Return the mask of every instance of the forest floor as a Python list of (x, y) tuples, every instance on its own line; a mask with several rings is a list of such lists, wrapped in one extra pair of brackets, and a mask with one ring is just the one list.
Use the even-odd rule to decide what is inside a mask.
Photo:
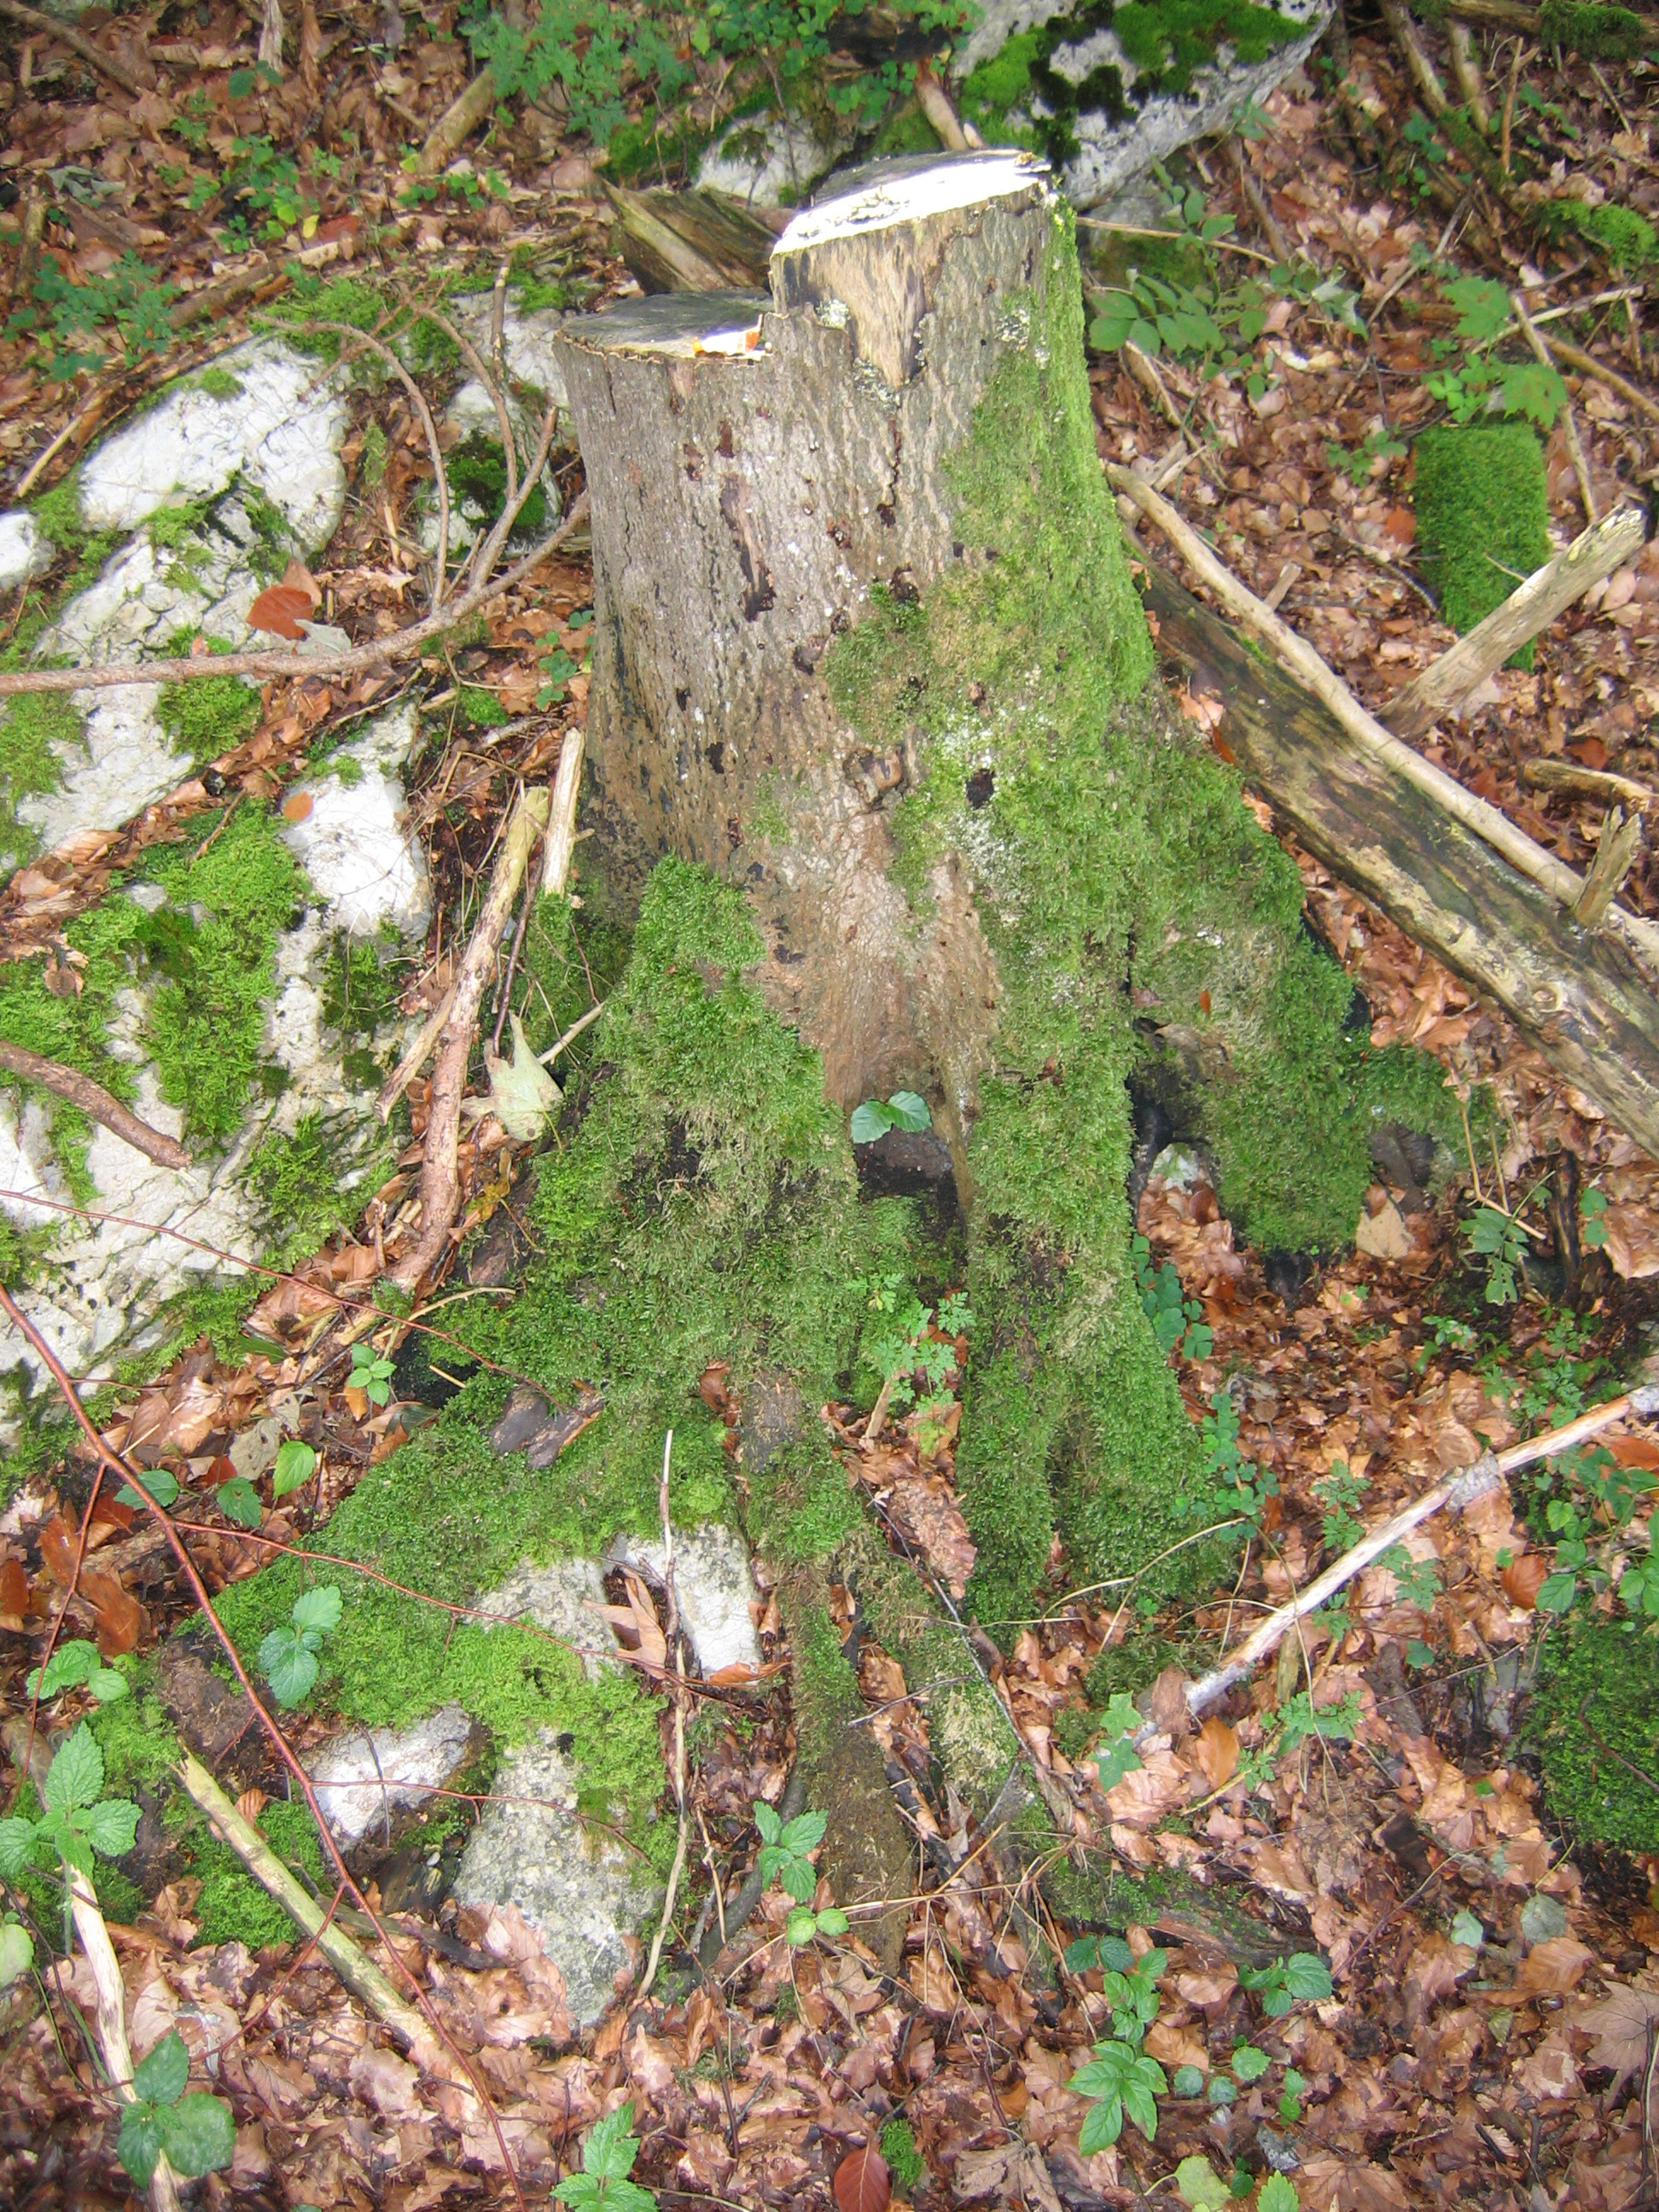
[[(1198, 1930), (1165, 1929), (1161, 2008), (1146, 2044), (1179, 2087), (1231, 2079), (1237, 2098), (1170, 2094), (1156, 2128), (1085, 2157), (1073, 2073), (1106, 2027), (1099, 1967), (1036, 1982), (988, 1859), (971, 1849), (912, 1898), (902, 1975), (890, 1979), (856, 1940), (791, 1952), (773, 1891), (747, 1957), (685, 1996), (621, 2003), (598, 2031), (572, 2038), (556, 1980), (500, 1926), (447, 1904), (402, 1949), (490, 2088), (501, 2134), (441, 2075), (416, 2070), (313, 1953), (196, 1945), (188, 1883), (112, 1931), (139, 2022), (176, 2024), (235, 2114), (235, 2164), (200, 2187), (205, 2203), (389, 2207), (544, 2200), (595, 2118), (628, 2095), (642, 2144), (634, 2177), (666, 2204), (820, 2205), (847, 2156), (902, 2118), (921, 2164), (893, 2185), (918, 2204), (1213, 2203), (1187, 2159), (1249, 2187), (1282, 2169), (1310, 2212), (1435, 2204), (1621, 2212), (1659, 2200), (1653, 2100), (1659, 1977), (1659, 1861), (1586, 1844), (1545, 1806), (1523, 1724), (1553, 1540), (1504, 1499), (1425, 1527), (1410, 1570), (1369, 1569), (1340, 1623), (1313, 1623), (1200, 1731), (1176, 1735), (1106, 1791), (1084, 1747), (1110, 1693), (1146, 1688), (1166, 1657), (1199, 1672), (1344, 1544), (1346, 1522), (1389, 1510), (1478, 1452), (1553, 1425), (1651, 1363), (1659, 1316), (1659, 1169), (1400, 931), (1301, 856), (1310, 917), (1365, 994), (1376, 1041), (1412, 1040), (1497, 1095), (1502, 1135), (1434, 1200), (1404, 1182), (1373, 1190), (1367, 1244), (1281, 1297), (1203, 1184), (1148, 1186), (1140, 1227), (1212, 1334), (1179, 1377), (1195, 1422), (1233, 1378), (1237, 1455), (1260, 1472), (1258, 1525), (1232, 1586), (1150, 1620), (1127, 1591), (1073, 1591), (1057, 1559), (1042, 1608), (994, 1663), (997, 1688), (1080, 1838), (1252, 1898), (1291, 1954), (1322, 1953), (1334, 1990), (1275, 2015)], [(69, 60), (15, 51), (2, 173), (21, 188), (68, 161), (82, 183), (46, 242), (78, 282), (142, 267), (177, 340), (52, 380), (39, 332), (0, 343), (0, 460), (9, 498), (43, 489), (154, 386), (232, 343), (296, 251), (315, 270), (379, 269), (420, 284), (513, 254), (588, 306), (632, 289), (587, 157), (533, 118), (412, 204), (400, 157), (465, 80), (441, 7), (394, 55), (364, 15), (303, 10), (298, 66), (277, 88), (252, 81), (250, 22), (204, 0), (181, 31), (88, 9), (81, 25), (154, 85), (135, 103)], [(1243, 149), (1252, 194), (1224, 149), (1200, 149), (1194, 183), (1269, 263), (1288, 245), (1354, 297), (1365, 336), (1317, 297), (1278, 301), (1254, 349), (1265, 388), (1207, 380), (1178, 354), (1138, 379), (1114, 355), (1094, 364), (1102, 454), (1156, 459), (1183, 421), (1205, 438), (1176, 495), (1228, 561), (1376, 708), (1449, 641), (1414, 566), (1407, 443), (1443, 406), (1425, 380), (1456, 325), (1446, 272), (1528, 285), (1534, 313), (1585, 296), (1571, 253), (1534, 269), (1504, 214), (1410, 150), (1410, 91), (1393, 47), (1356, 29), (1349, 82), (1402, 155), (1392, 184), (1357, 144), (1323, 74), (1298, 72)], [(1540, 757), (1659, 785), (1659, 562), (1650, 548), (1426, 750), (1575, 866), (1591, 854), (1607, 802), (1529, 783)], [(403, 678), (428, 695), (487, 688), (513, 720), (499, 737), (457, 721), (413, 793), (443, 915), (471, 903), (516, 781), (548, 774), (586, 687), (540, 712), (541, 655), (592, 597), (576, 556), (548, 566), (493, 611), (489, 641)], [(1, 2024), (0, 2200), (32, 2209), (125, 2203), (111, 2112), (82, 2040), (94, 2001), (81, 1960), (47, 1961), (20, 1986)], [(225, 1366), (204, 1342), (121, 1410), (107, 1437), (210, 1491), (232, 1440), (291, 1387), (310, 1323), (393, 1249), (426, 1110), (416, 1083), (411, 1152), (364, 1222), (267, 1293), (261, 1324), (295, 1352)], [(88, 1467), (76, 1460), (20, 1492), (0, 1522), (0, 1690), (11, 1805), (48, 1608), (70, 1582)], [(1606, 1200), (1607, 1242), (1562, 1283), (1491, 1304), (1466, 1220), (1480, 1194), (1524, 1192), (1532, 1165), (1565, 1149)], [(1558, 71), (1532, 53), (1515, 130), (1632, 204), (1659, 203), (1648, 75)], [(420, 422), (398, 395), (379, 402), (386, 463), (315, 571), (334, 622), (362, 638), (398, 627), (414, 569), (400, 525), (427, 459)], [(752, 1801), (778, 1796), (792, 1756), (787, 1692), (704, 1705), (690, 1789), (699, 1836), (728, 1886), (755, 1852)], [(1636, 276), (1592, 343), (1642, 397), (1568, 376), (1597, 505), (1651, 480), (1659, 398)], [(107, 1504), (90, 1528), (104, 1649), (148, 1650), (193, 1608), (164, 1550), (134, 1554), (129, 1509)], [(848, 1461), (947, 1583), (961, 1566), (949, 1438), (924, 1461), (913, 1424)], [(331, 721), (392, 688), (313, 678), (274, 684), (229, 780), (274, 797)], [(403, 1431), (336, 1371), (312, 1386), (331, 1483), (313, 1510), (267, 1509), (261, 1534), (296, 1542)], [(879, 1646), (863, 1641), (859, 1667), (877, 1738), (914, 1780), (923, 1832), (950, 1839), (962, 1816), (932, 1796), (925, 1718)], [(0, 943), (18, 957), (108, 879), (69, 861), (22, 872), (0, 896)], [(462, 1146), (475, 1225), (507, 1201), (515, 1150), (487, 1118)], [(209, 1506), (193, 1549), (210, 1589), (253, 1571), (256, 1546)], [(1564, 539), (1584, 520), (1564, 416), (1547, 441), (1552, 523)], [(283, 1790), (263, 1746), (246, 1740), (220, 1763), (231, 1795)], [(1637, 1432), (1612, 1438), (1614, 1461), (1638, 1481), (1659, 1449)], [(1659, 868), (1649, 850), (1623, 896), (1659, 915)], [(148, 817), (147, 837), (189, 835), (187, 800)], [(1346, 1717), (1297, 1737), (1296, 1698)], [(289, 219), (300, 228), (242, 252), (234, 233)], [(241, 179), (193, 209), (191, 174)], [(1488, 52), (1500, 88), (1514, 42)]]

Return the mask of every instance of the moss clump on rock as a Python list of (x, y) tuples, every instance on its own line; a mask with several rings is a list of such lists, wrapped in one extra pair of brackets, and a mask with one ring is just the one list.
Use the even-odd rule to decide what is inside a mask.
[(258, 690), (237, 677), (209, 677), (161, 686), (156, 714), (177, 750), (198, 766), (228, 751), (250, 736), (258, 726), (263, 711)]
[(71, 747), (82, 738), (82, 719), (69, 694), (41, 692), (18, 696), (8, 702), (0, 719), (0, 868), (25, 860), (39, 848), (39, 833), (16, 818), (16, 810), (21, 802), (56, 791), (61, 781), (59, 748)]
[(1591, 61), (1629, 61), (1639, 58), (1649, 46), (1649, 33), (1641, 15), (1620, 6), (1598, 4), (1598, 0), (1543, 0), (1538, 27), (1545, 42)]
[[(1547, 488), (1540, 442), (1528, 425), (1508, 422), (1486, 426), (1442, 427), (1425, 432), (1414, 444), (1417, 539), (1441, 599), (1443, 618), (1460, 634), (1466, 633), (1504, 600), (1522, 580), (1550, 559)], [(1534, 649), (1528, 642), (1510, 664), (1530, 670)]]
[(1552, 1810), (1571, 1836), (1642, 1853), (1659, 1850), (1659, 1635), (1649, 1626), (1590, 1615), (1563, 1624), (1543, 1645), (1528, 1730), (1540, 1756), (1546, 1795)]
[(1599, 246), (1614, 271), (1631, 274), (1645, 267), (1655, 257), (1659, 243), (1654, 227), (1637, 211), (1607, 201), (1591, 208), (1575, 204), (1578, 229)]

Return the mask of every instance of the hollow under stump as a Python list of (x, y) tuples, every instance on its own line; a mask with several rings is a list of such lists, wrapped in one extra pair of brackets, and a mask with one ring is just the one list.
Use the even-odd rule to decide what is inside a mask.
[[(975, 1323), (956, 1476), (979, 1556), (963, 1610), (1007, 1640), (1057, 1559), (1073, 1587), (1136, 1575), (1151, 1589), (1213, 1574), (1225, 1536), (1171, 1368), (1144, 1308), (1130, 1243), (1131, 1083), (1175, 1101), (1180, 1129), (1210, 1147), (1222, 1202), (1243, 1234), (1266, 1248), (1332, 1250), (1350, 1240), (1370, 1176), (1369, 1137), (1385, 1122), (1457, 1134), (1460, 1109), (1432, 1060), (1369, 1045), (1346, 975), (1304, 926), (1298, 871), (1243, 802), (1238, 778), (1152, 682), (1152, 645), (1095, 448), (1072, 216), (1032, 158), (994, 152), (872, 170), (793, 221), (771, 257), (771, 295), (666, 295), (568, 322), (559, 343), (591, 499), (596, 597), (582, 896), (635, 929), (633, 957), (599, 1032), (607, 1068), (566, 1148), (544, 1157), (535, 1218), (547, 1243), (498, 1351), (554, 1392), (603, 1377), (607, 1415), (572, 1449), (571, 1480), (635, 1464), (644, 1501), (665, 1424), (696, 1469), (688, 1414), (709, 1362), (744, 1413), (738, 1487), (751, 1540), (793, 1591), (797, 1697), (835, 1706), (821, 1592), (860, 1521), (817, 1414), (826, 1397), (870, 1391), (866, 1282), (883, 1270), (967, 1289)], [(847, 1111), (901, 1087), (922, 1094), (950, 1146), (963, 1224), (957, 1249), (932, 1253), (906, 1200), (860, 1195)], [(874, 1814), (860, 1845), (866, 1895), (893, 1875)], [(880, 1754), (858, 1729), (869, 1789), (882, 1790)], [(848, 1760), (820, 1752), (827, 1782), (853, 1789)]]

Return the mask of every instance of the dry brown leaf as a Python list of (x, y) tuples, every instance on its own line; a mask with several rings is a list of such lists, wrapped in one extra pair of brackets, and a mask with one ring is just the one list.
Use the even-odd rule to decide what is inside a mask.
[(1529, 1553), (1515, 1559), (1500, 1572), (1501, 1587), (1513, 1606), (1528, 1612), (1534, 1609), (1538, 1593), (1547, 1574), (1547, 1564), (1541, 1554)]
[(890, 2172), (878, 2150), (872, 2145), (866, 2145), (848, 2154), (837, 2166), (833, 2180), (833, 2191), (839, 2212), (887, 2212), (892, 2193)]
[(1593, 1960), (1594, 1954), (1575, 1937), (1568, 1935), (1547, 1939), (1533, 1947), (1523, 1961), (1515, 1984), (1516, 1990), (1530, 1995), (1564, 1995), (1575, 1988)]
[(1608, 2096), (1614, 2098), (1625, 2081), (1645, 2067), (1648, 2059), (1650, 2031), (1659, 2018), (1659, 1991), (1616, 1986), (1605, 1999), (1573, 2016), (1571, 2027), (1596, 2039), (1588, 2061), (1592, 2067), (1607, 2067), (1614, 2075)]
[(897, 1482), (892, 1490), (890, 1510), (905, 1533), (910, 1536), (954, 1599), (962, 1599), (976, 1559), (976, 1549), (961, 1510), (946, 1491), (921, 1479)]
[(1196, 1749), (1199, 1764), (1212, 1790), (1222, 1790), (1231, 1779), (1239, 1763), (1239, 1747), (1237, 1734), (1231, 1726), (1213, 1715), (1205, 1722), (1199, 1733)]
[(305, 634), (300, 623), (311, 618), (314, 605), (307, 592), (284, 583), (269, 586), (255, 598), (247, 614), (249, 626), (291, 641), (300, 641)]

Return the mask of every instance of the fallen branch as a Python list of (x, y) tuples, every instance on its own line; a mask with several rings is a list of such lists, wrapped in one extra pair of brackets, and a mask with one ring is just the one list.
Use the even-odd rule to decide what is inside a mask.
[(412, 1292), (444, 1250), (460, 1194), (458, 1158), (461, 1100), (482, 996), (534, 844), (547, 825), (548, 793), (540, 787), (521, 793), (506, 825), (485, 902), (456, 975), (431, 1085), (421, 1183), (422, 1224), (419, 1240), (391, 1272), (401, 1289)]
[(963, 125), (947, 93), (925, 58), (916, 63), (913, 87), (921, 112), (947, 150), (958, 153), (980, 149), (984, 143), (979, 133)]
[(576, 839), (575, 827), (580, 775), (585, 753), (585, 729), (577, 724), (564, 732), (552, 790), (544, 855), (541, 890), (544, 896), (557, 896), (565, 893)]
[(428, 177), (443, 169), (497, 102), (497, 90), (492, 70), (487, 65), (465, 88), (439, 119), (421, 149), (416, 166), (416, 174)]
[(1650, 417), (1659, 421), (1659, 404), (1618, 372), (1587, 351), (1552, 334), (1548, 344), (1559, 360), (1572, 368), (1599, 380)]
[(186, 1750), (177, 1771), (186, 1792), (208, 1818), (215, 1833), (234, 1850), (246, 1869), (328, 1960), (343, 1984), (399, 2036), (421, 2065), (430, 2071), (438, 2058), (438, 2044), (424, 2019), (399, 1996), (389, 1979), (298, 1882), (255, 1827), (242, 1816), (208, 1771)]
[(384, 1124), (394, 1105), (419, 1073), (441, 1037), (454, 1001), (454, 984), (452, 981), (381, 1090), (377, 1100), (377, 1113)]
[(1595, 855), (1586, 875), (1584, 888), (1573, 910), (1574, 919), (1585, 930), (1596, 930), (1627, 875), (1643, 841), (1642, 817), (1639, 811), (1626, 817), (1620, 805), (1614, 805), (1605, 817)]
[[(1569, 400), (1563, 410), (1563, 429), (1589, 525), (1593, 527), (1599, 518), (1588, 463), (1579, 434), (1575, 412)], [(1538, 362), (1547, 369), (1555, 369), (1550, 349), (1529, 314), (1520, 290), (1510, 295), (1513, 314)]]
[(1497, 1454), (1487, 1453), (1468, 1467), (1456, 1470), (1364, 1536), (1293, 1599), (1266, 1617), (1229, 1661), (1186, 1686), (1186, 1702), (1194, 1717), (1206, 1710), (1272, 1652), (1297, 1622), (1320, 1608), (1345, 1585), (1424, 1522), (1449, 1504), (1460, 1510), (1500, 1486), (1510, 1473), (1536, 1461), (1565, 1453), (1626, 1417), (1650, 1419), (1659, 1415), (1659, 1385), (1646, 1385), (1591, 1410), (1574, 1421)]
[[(133, 2084), (133, 2065), (126, 2033), (125, 1990), (119, 1967), (92, 1883), (78, 1868), (67, 1869), (70, 1909), (75, 1928), (92, 1973), (94, 1985), (97, 2038), (110, 2084), (121, 2103), (137, 2101)], [(149, 2201), (155, 2212), (177, 2212), (180, 2201), (175, 2176), (164, 2154), (159, 2158), (149, 2187)]]
[(1547, 1059), (1650, 1153), (1659, 1158), (1659, 1030), (1653, 981), (1627, 944), (1608, 932), (1589, 937), (1553, 896), (1522, 874), (1395, 763), (1360, 738), (1276, 659), (1249, 650), (1238, 630), (1195, 600), (1166, 568), (1148, 561), (1146, 582), (1160, 653), (1187, 671), (1202, 666), (1217, 689), (1224, 714), (1217, 732), (1247, 784), (1262, 794), (1304, 848), (1399, 925), (1407, 934), (1508, 1014)]
[(40, 1085), (72, 1104), (159, 1165), (179, 1170), (190, 1165), (190, 1156), (180, 1145), (142, 1121), (123, 1103), (90, 1078), (19, 1046), (0, 1040), (0, 1072)]
[(70, 25), (22, 3), (21, 0), (0, 0), (0, 14), (29, 32), (32, 36), (52, 40), (67, 48), (98, 73), (135, 99), (143, 98), (148, 89), (127, 67)]
[(1479, 58), (1468, 24), (1455, 16), (1447, 21), (1446, 30), (1452, 72), (1462, 100), (1479, 130), (1489, 134), (1492, 118)]
[(588, 514), (588, 495), (582, 492), (556, 528), (509, 568), (478, 581), (438, 612), (382, 639), (330, 653), (264, 650), (222, 655), (193, 655), (139, 663), (71, 668), (46, 668), (0, 672), (0, 698), (44, 691), (59, 692), (117, 688), (127, 684), (173, 683), (230, 675), (301, 678), (355, 672), (405, 658), (522, 580), (569, 538)]
[(1389, 704), (1381, 720), (1395, 736), (1408, 742), (1421, 736), (1444, 714), (1455, 709), (1468, 695), (1598, 581), (1635, 558), (1648, 538), (1648, 520), (1641, 509), (1621, 506), (1585, 531), (1563, 552), (1526, 580), (1510, 596), (1408, 684)]
[[(1571, 910), (1583, 891), (1583, 880), (1576, 871), (1545, 851), (1495, 807), (1466, 790), (1456, 780), (1419, 755), (1364, 708), (1316, 651), (1266, 607), (1224, 565), (1173, 507), (1128, 470), (1108, 462), (1105, 471), (1112, 486), (1158, 526), (1231, 615), (1274, 651), (1282, 663), (1329, 712), (1348, 734), (1436, 802), (1439, 808), (1486, 842), (1518, 872)], [(1607, 921), (1652, 974), (1659, 975), (1659, 927), (1614, 906)]]
[(1619, 802), (1643, 811), (1659, 805), (1659, 789), (1617, 772), (1591, 769), (1571, 762), (1547, 759), (1528, 761), (1522, 768), (1522, 780), (1534, 789)]

